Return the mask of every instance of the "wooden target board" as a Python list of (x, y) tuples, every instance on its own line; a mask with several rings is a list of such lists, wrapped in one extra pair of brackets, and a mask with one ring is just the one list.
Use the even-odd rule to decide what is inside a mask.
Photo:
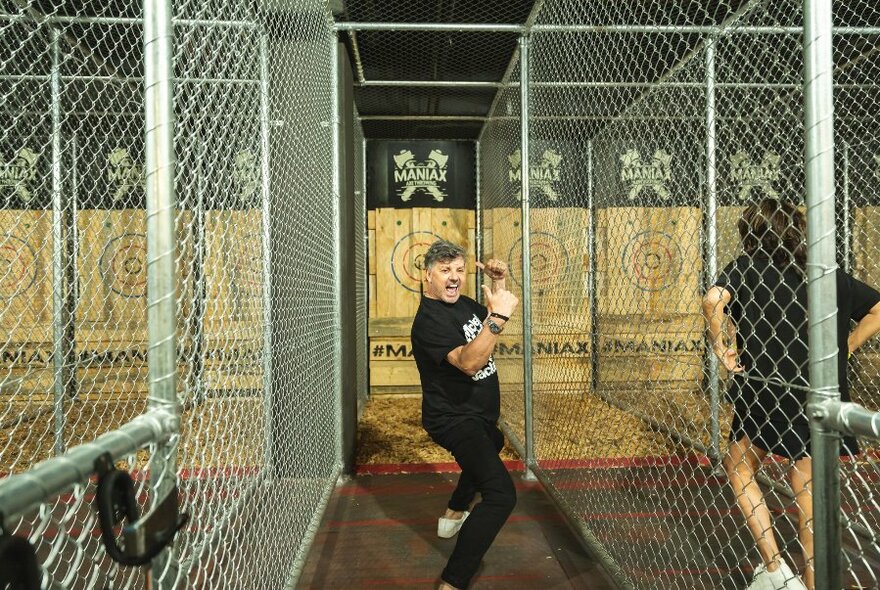
[[(533, 391), (584, 391), (590, 383), (590, 336), (588, 274), (589, 270), (588, 247), (589, 210), (582, 208), (546, 208), (530, 210), (530, 254), (532, 325)], [(523, 246), (520, 208), (496, 208), (483, 212), (484, 258), (494, 257), (506, 262), (510, 270), (506, 287), (520, 298), (521, 304), (506, 326), (496, 348), (495, 357), (501, 382), (514, 388), (521, 387), (523, 380), (522, 304)]]
[(205, 230), (206, 250), (204, 276), (206, 290), (204, 330), (207, 350), (206, 355), (204, 382), (208, 389), (225, 390), (254, 390), (262, 388), (262, 366), (261, 355), (264, 332), (262, 211), (254, 209), (240, 210), (209, 211), (206, 215)]
[(368, 212), (369, 291), (370, 295), (370, 384), (372, 393), (417, 393), (420, 387), (419, 376), (409, 346), (410, 327), (418, 307), (423, 273), (422, 259), (426, 250), (436, 240), (442, 237), (466, 249), (467, 276), (464, 293), (473, 298), (475, 293), (474, 238), (474, 212), (469, 210), (426, 208), (398, 209), (383, 208)]
[[(532, 322), (533, 331), (545, 334), (581, 334), (589, 331), (588, 250), (589, 210), (582, 208), (532, 209), (530, 219), (530, 255)], [(485, 258), (494, 257), (505, 261), (510, 269), (507, 287), (522, 300), (523, 245), (520, 208), (500, 208), (492, 211), (492, 250), (485, 248)], [(506, 329), (513, 333), (522, 333), (521, 307), (514, 316)]]
[[(147, 260), (146, 214), (144, 210), (136, 209), (119, 210), (83, 210), (79, 212), (77, 222), (80, 239), (79, 257), (77, 261), (77, 277), (79, 293), (76, 315), (82, 337), (89, 341), (117, 341), (146, 342), (147, 310)], [(176, 298), (177, 314), (179, 318), (189, 315), (192, 298), (192, 286), (187, 279), (191, 274), (192, 240), (188, 235), (192, 216), (189, 211), (178, 212), (177, 228), (178, 236), (175, 253), (178, 291)]]
[(442, 238), (462, 246), (467, 252), (467, 277), (464, 294), (474, 297), (473, 211), (429, 208), (413, 208), (409, 209), (377, 209), (375, 215), (376, 318), (413, 318), (419, 303), (420, 285), (424, 273), (422, 261), (425, 252), (435, 240)]
[(4, 332), (5, 348), (10, 344), (27, 342), (36, 343), (50, 342), (52, 338), (52, 211), (14, 210), (1, 210), (0, 215), (0, 324)]
[(704, 351), (703, 319), (697, 310), (692, 313), (658, 319), (646, 316), (611, 316), (600, 318), (599, 347), (598, 355), (599, 381), (601, 385), (629, 387), (635, 382), (651, 382), (658, 385), (665, 383), (680, 387), (683, 381), (696, 388), (702, 379), (702, 359)]
[(147, 248), (145, 210), (82, 210), (77, 217), (81, 243), (77, 265), (77, 273), (80, 293), (76, 313), (81, 326), (78, 336), (91, 343), (113, 341), (146, 343), (146, 328)]
[[(533, 335), (533, 378), (535, 391), (581, 391), (589, 385), (590, 378), (589, 333), (571, 335), (554, 333)], [(418, 391), (420, 386), (419, 375), (412, 356), (411, 342), (408, 336), (391, 337), (372, 337), (370, 343), (371, 377), (371, 393), (393, 393)], [(521, 386), (523, 382), (523, 355), (522, 338), (520, 334), (509, 334), (504, 330), (493, 355), (499, 370), (499, 379), (501, 383)]]
[[(77, 377), (82, 394), (86, 397), (139, 395), (149, 389), (147, 362), (147, 261), (146, 212), (141, 209), (86, 209), (78, 212), (77, 223), (80, 243), (77, 267), (78, 298), (76, 308), (76, 352), (80, 366)], [(178, 212), (176, 252), (178, 334), (184, 334), (181, 321), (191, 313), (192, 286), (188, 279), (192, 259), (189, 227), (192, 216), (190, 212)], [(187, 347), (188, 339), (178, 338), (178, 347)]]
[(625, 384), (639, 381), (666, 382), (688, 381), (697, 386), (702, 372), (703, 332), (700, 310), (702, 257), (700, 242), (702, 216), (699, 209), (682, 207), (656, 208), (604, 208), (598, 212), (597, 248), (599, 323), (599, 379), (602, 384)]
[(376, 299), (377, 295), (376, 290), (376, 219), (375, 210), (369, 210), (367, 213), (367, 246), (368, 268), (368, 318), (371, 320), (376, 317), (377, 313)]
[(702, 265), (700, 239), (701, 214), (699, 209), (682, 207), (656, 208), (621, 207), (603, 209), (598, 212), (597, 235), (598, 298), (600, 316), (643, 314), (659, 317), (669, 315), (693, 313), (699, 300), (700, 276)]

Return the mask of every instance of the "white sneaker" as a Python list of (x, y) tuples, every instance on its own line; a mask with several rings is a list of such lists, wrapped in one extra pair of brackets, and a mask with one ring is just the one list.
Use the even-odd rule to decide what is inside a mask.
[(799, 576), (793, 573), (792, 571), (784, 560), (780, 560), (779, 568), (775, 571), (771, 572), (766, 569), (766, 565), (762, 563), (755, 570), (752, 582), (747, 588), (747, 590), (807, 590), (805, 585)]
[(457, 534), (459, 530), (471, 512), (467, 511), (464, 511), (462, 517), (458, 519), (454, 519), (443, 517), (439, 517), (438, 522), (437, 535), (442, 538), (450, 538)]

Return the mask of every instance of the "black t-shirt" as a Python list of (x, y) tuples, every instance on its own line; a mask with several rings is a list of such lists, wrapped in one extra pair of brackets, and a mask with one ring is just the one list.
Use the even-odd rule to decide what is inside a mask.
[(493, 425), (498, 421), (500, 409), (500, 392), (496, 366), (491, 355), (486, 365), (471, 377), (449, 363), (446, 357), (450, 351), (473, 340), (482, 329), (484, 320), (488, 314), (487, 308), (468, 297), (461, 295), (454, 305), (423, 296), (413, 322), (411, 333), (412, 351), (419, 371), (423, 394), (422, 403), (422, 425), (432, 438), (439, 436), (451, 427), (465, 420), (479, 418)]
[[(806, 400), (806, 392), (799, 389), (789, 389), (757, 380), (779, 381), (807, 387), (809, 378), (808, 371), (807, 286), (805, 277), (793, 266), (780, 270), (769, 260), (742, 255), (724, 268), (715, 284), (731, 292), (729, 313), (736, 326), (740, 362), (745, 370), (744, 382), (756, 398), (752, 410), (765, 413), (773, 421), (785, 416), (791, 419), (801, 411)], [(849, 402), (847, 377), (848, 339), (851, 321), (860, 321), (880, 299), (880, 292), (839, 269), (836, 274), (838, 314), (838, 370), (841, 399)]]

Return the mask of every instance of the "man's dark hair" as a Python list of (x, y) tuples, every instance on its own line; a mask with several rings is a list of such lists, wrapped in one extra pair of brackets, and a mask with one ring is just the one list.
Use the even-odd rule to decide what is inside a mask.
[(772, 198), (765, 198), (747, 207), (738, 223), (738, 227), (745, 253), (760, 259), (771, 260), (777, 268), (784, 269), (792, 264), (804, 273), (806, 265), (806, 222), (804, 214), (791, 202)]
[(465, 250), (461, 247), (446, 240), (440, 239), (432, 244), (424, 255), (423, 262), (424, 269), (428, 270), (438, 262), (448, 262), (456, 259), (465, 257)]

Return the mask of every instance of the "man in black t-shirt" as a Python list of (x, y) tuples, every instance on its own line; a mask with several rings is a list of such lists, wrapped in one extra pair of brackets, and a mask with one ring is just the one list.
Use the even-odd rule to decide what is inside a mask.
[[(440, 589), (463, 589), (468, 586), (484, 555), (513, 509), (516, 501), (515, 491), (511, 478), (499, 456), (505, 439), (496, 425), (500, 410), (500, 392), (496, 366), (492, 355), (499, 335), (518, 303), (517, 297), (505, 289), (506, 265), (496, 260), (477, 264), (493, 282), (492, 289), (482, 286), (487, 307), (462, 294), (466, 276), (465, 253), (461, 247), (444, 240), (437, 240), (424, 255), (426, 287), (412, 326), (411, 337), (413, 354), (419, 371), (422, 389), (422, 424), (432, 439), (451, 453), (462, 470), (445, 515), (438, 520), (438, 535), (447, 539), (459, 532), (457, 543), (441, 577)], [(468, 511), (478, 491), (482, 501)]]

